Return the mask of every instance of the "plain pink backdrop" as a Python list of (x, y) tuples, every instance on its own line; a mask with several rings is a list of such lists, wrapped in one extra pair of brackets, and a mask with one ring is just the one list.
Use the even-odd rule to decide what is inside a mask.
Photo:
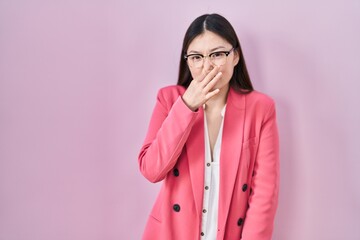
[(360, 149), (358, 139), (360, 131), (360, 93), (360, 46), (360, 2), (356, 0), (332, 1), (319, 0), (291, 1), (280, 0), (268, 1), (215, 1), (211, 0), (151, 1), (74, 0), (70, 1), (20, 0), (0, 0), (0, 240), (105, 240), (140, 239), (147, 217), (160, 185), (148, 183), (138, 170), (137, 155), (145, 135), (157, 92), (160, 87), (176, 83), (181, 43), (186, 29), (194, 18), (204, 13), (218, 12), (229, 19), (238, 33), (255, 88), (268, 94), (276, 100), (281, 141), (281, 179), (280, 200), (274, 235), (274, 240), (360, 240), (359, 216), (360, 212)]

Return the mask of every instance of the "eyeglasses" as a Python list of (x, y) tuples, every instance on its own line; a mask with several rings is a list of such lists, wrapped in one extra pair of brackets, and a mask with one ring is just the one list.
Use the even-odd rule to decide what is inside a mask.
[(227, 56), (236, 48), (233, 48), (228, 51), (219, 51), (208, 54), (210, 55), (205, 56), (201, 54), (193, 54), (185, 55), (184, 58), (187, 62), (189, 66), (196, 68), (200, 68), (203, 66), (205, 57), (208, 57), (211, 63), (217, 66), (221, 66), (225, 64), (227, 59)]

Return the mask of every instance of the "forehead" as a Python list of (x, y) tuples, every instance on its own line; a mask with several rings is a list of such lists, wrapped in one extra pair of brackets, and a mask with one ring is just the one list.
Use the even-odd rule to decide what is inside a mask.
[(210, 31), (205, 31), (205, 32), (201, 34), (194, 38), (190, 44), (189, 43), (188, 51), (208, 51), (211, 49), (219, 47), (223, 47), (228, 48), (226, 47), (231, 47), (231, 44), (229, 42), (219, 35)]

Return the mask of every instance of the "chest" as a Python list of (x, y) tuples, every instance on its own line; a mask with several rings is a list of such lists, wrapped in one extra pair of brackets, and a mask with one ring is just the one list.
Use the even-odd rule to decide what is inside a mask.
[(205, 114), (206, 123), (205, 127), (207, 127), (208, 136), (209, 140), (210, 149), (211, 153), (211, 156), (213, 156), (214, 147), (216, 143), (218, 137), (222, 122), (223, 118), (219, 110), (216, 112), (210, 112)]

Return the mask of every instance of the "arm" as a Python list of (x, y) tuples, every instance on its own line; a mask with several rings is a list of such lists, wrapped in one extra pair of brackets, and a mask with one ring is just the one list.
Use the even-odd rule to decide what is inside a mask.
[(168, 172), (174, 167), (188, 137), (196, 118), (198, 112), (191, 111), (185, 104), (180, 95), (171, 106), (167, 106), (169, 100), (164, 96), (165, 92), (164, 89), (159, 91), (156, 104), (153, 112), (147, 134), (145, 140), (138, 156), (138, 160), (141, 173), (151, 182), (157, 182), (163, 180)]
[(273, 224), (278, 202), (279, 180), (279, 146), (278, 131), (276, 121), (276, 113), (274, 104), (272, 104), (266, 115), (261, 128), (258, 149), (254, 167), (254, 173), (251, 184), (252, 192), (251, 196), (249, 198), (249, 208), (246, 215), (242, 236), (242, 240), (270, 240), (272, 235), (273, 228)]
[[(174, 103), (169, 103), (169, 99), (165, 96), (167, 89), (163, 89), (159, 91), (155, 108), (152, 115), (148, 132), (138, 158), (140, 170), (147, 179), (152, 182), (158, 182), (165, 178), (166, 174), (174, 167), (188, 137), (197, 116), (198, 112), (192, 112), (197, 109), (209, 99), (219, 93), (219, 89), (211, 90), (222, 76), (219, 71), (219, 67), (215, 67), (209, 72), (204, 70), (197, 78), (192, 80), (182, 97), (178, 96)], [(166, 105), (172, 105), (170, 107)]]

